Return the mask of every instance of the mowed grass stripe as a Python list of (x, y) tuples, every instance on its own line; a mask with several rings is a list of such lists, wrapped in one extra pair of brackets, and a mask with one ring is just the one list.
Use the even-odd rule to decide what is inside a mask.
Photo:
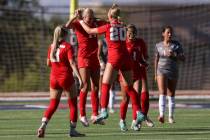
[[(76, 139), (85, 140), (135, 140), (139, 139), (144, 140), (179, 140), (177, 139), (186, 140), (192, 140), (190, 139), (199, 140), (207, 140), (207, 138), (210, 138), (210, 122), (209, 115), (210, 109), (176, 109), (176, 123), (172, 125), (168, 124), (168, 122), (162, 125), (157, 122), (157, 118), (158, 114), (157, 110), (151, 109), (149, 117), (155, 122), (155, 128), (149, 128), (144, 124), (140, 132), (135, 132), (130, 129), (130, 125), (132, 118), (130, 109), (127, 115), (127, 124), (129, 131), (125, 133), (120, 132), (118, 124), (119, 122), (119, 112), (110, 115), (109, 119), (106, 121), (106, 125), (102, 126), (96, 125), (92, 125), (88, 128), (84, 128), (78, 120), (78, 125), (77, 130), (82, 133), (86, 133), (86, 137)], [(0, 140), (12, 140), (16, 139), (25, 140), (37, 140), (36, 135), (36, 131), (40, 124), (42, 115), (44, 110), (11, 110), (7, 111), (0, 111)], [(46, 135), (46, 139), (65, 140), (69, 139), (68, 135), (69, 121), (69, 110), (58, 110), (53, 117), (49, 124), (47, 128)], [(92, 113), (88, 110), (88, 117)], [(167, 122), (167, 115), (166, 117), (166, 122)], [(75, 139), (74, 137), (70, 139)]]

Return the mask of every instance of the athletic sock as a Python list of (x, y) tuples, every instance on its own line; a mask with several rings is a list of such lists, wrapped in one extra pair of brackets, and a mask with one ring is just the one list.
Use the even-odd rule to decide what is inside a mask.
[(129, 102), (129, 98), (125, 101), (121, 101), (120, 108), (120, 118), (123, 120), (125, 120), (127, 112)]
[(164, 116), (165, 108), (166, 100), (166, 96), (164, 95), (159, 95), (159, 113), (160, 117), (163, 117)]
[(59, 104), (60, 100), (61, 99), (50, 99), (50, 102), (48, 107), (44, 114), (44, 117), (48, 120), (50, 120), (52, 116), (56, 110)]
[(169, 113), (169, 117), (172, 117), (173, 118), (175, 107), (175, 97), (167, 96), (168, 98), (168, 105)]
[(76, 123), (77, 122), (78, 114), (77, 101), (77, 97), (72, 97), (74, 98), (68, 99), (68, 103), (70, 111), (70, 122), (72, 122)]
[(102, 92), (101, 95), (101, 100), (100, 98), (101, 104), (101, 108), (107, 108), (108, 107), (109, 97), (110, 84), (108, 84), (102, 83), (101, 92)]
[(140, 96), (141, 106), (142, 113), (146, 116), (147, 116), (149, 108), (149, 93), (147, 92), (142, 92)]
[(92, 110), (92, 114), (93, 116), (97, 116), (98, 115), (99, 103), (98, 92), (94, 91), (91, 91), (91, 98)]
[(138, 96), (138, 93), (134, 90), (132, 86), (125, 86), (125, 90), (128, 94), (131, 100), (131, 101), (133, 108), (135, 111), (136, 113), (136, 111), (140, 111), (140, 104)]
[(80, 112), (80, 116), (86, 116), (86, 104), (87, 96), (87, 92), (80, 91), (79, 100), (79, 106)]

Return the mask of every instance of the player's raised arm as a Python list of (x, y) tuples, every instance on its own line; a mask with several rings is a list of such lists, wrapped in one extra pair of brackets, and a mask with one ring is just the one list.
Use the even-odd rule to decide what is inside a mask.
[(91, 28), (82, 20), (80, 20), (80, 23), (84, 30), (89, 34), (98, 34), (98, 28)]
[(72, 18), (68, 20), (65, 26), (68, 28), (70, 28), (74, 25), (71, 24), (77, 19), (82, 19), (82, 13), (84, 9), (77, 9), (75, 12), (74, 16)]

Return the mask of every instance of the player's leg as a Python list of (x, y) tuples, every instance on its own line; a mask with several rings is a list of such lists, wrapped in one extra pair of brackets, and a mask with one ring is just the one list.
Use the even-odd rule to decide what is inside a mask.
[(80, 74), (83, 82), (83, 87), (80, 91), (79, 97), (79, 101), (80, 117), (80, 122), (84, 125), (82, 126), (88, 127), (89, 125), (89, 123), (86, 116), (86, 104), (88, 89), (88, 81), (90, 78), (90, 71), (87, 67), (83, 67), (79, 69)]
[(69, 116), (70, 123), (70, 127), (69, 136), (73, 137), (77, 137), (84, 136), (84, 134), (82, 134), (76, 131), (77, 122), (78, 116), (77, 98), (77, 94), (78, 96), (75, 84), (74, 83), (72, 84), (71, 85), (70, 89), (65, 91), (66, 95), (68, 99), (68, 103), (70, 111)]
[[(133, 105), (132, 107), (132, 113), (133, 119), (131, 125), (131, 129), (136, 130), (134, 131), (139, 131), (141, 128), (141, 121), (140, 123), (136, 125), (136, 120), (137, 116), (135, 112)], [(138, 93), (139, 93), (140, 83), (140, 82), (139, 78), (138, 80), (134, 80), (133, 85), (134, 90)], [(141, 105), (141, 100), (139, 97), (139, 101)], [(139, 94), (137, 95), (140, 96)]]
[(120, 104), (120, 120), (119, 124), (121, 131), (126, 131), (128, 130), (126, 124), (126, 117), (129, 101), (129, 97), (126, 93), (124, 89), (124, 85), (123, 82), (120, 81), (121, 91), (122, 100)]
[(142, 84), (141, 92), (140, 96), (141, 104), (142, 113), (146, 116), (145, 121), (146, 125), (150, 127), (154, 127), (154, 124), (152, 120), (148, 117), (149, 105), (149, 91), (147, 77), (147, 72), (146, 68), (143, 67), (141, 70), (141, 86)]
[(132, 77), (132, 72), (129, 70), (125, 71), (121, 71), (123, 77), (122, 80), (124, 84), (125, 90), (128, 94), (131, 100), (132, 105), (134, 110), (137, 115), (136, 124), (138, 124), (142, 122), (143, 120), (144, 122), (145, 117), (140, 111), (140, 104), (138, 96), (138, 93), (134, 90), (132, 82), (133, 82)]
[(159, 116), (158, 118), (159, 122), (164, 123), (164, 116), (166, 104), (167, 87), (167, 80), (168, 80), (166, 76), (162, 75), (158, 75), (157, 77), (157, 81), (159, 92)]
[[(99, 83), (100, 73), (99, 69), (97, 70), (92, 71), (94, 70), (92, 70), (90, 74), (91, 80), (91, 96), (92, 110), (91, 121), (94, 123), (97, 118), (98, 114), (99, 106), (99, 95), (98, 97), (99, 91), (98, 93), (99, 89)], [(102, 121), (98, 122), (98, 124), (104, 125), (104, 123), (105, 122)]]
[(173, 123), (175, 122), (174, 119), (175, 102), (175, 92), (177, 83), (177, 79), (172, 79), (174, 80), (168, 80), (168, 90), (167, 94), (168, 100), (169, 117), (168, 119), (169, 123)]
[(102, 81), (101, 93), (101, 97), (100, 101), (101, 105), (101, 112), (99, 116), (97, 118), (95, 122), (96, 123), (97, 123), (102, 120), (108, 118), (108, 113), (107, 109), (109, 100), (109, 95), (110, 85), (115, 81), (113, 80), (117, 77), (118, 71), (114, 69), (111, 63), (107, 63), (106, 66)]
[(48, 107), (44, 113), (44, 117), (43, 115), (41, 126), (39, 128), (37, 134), (38, 132), (37, 136), (40, 137), (44, 137), (45, 133), (45, 130), (48, 123), (52, 116), (56, 110), (59, 104), (62, 91), (63, 90), (61, 90), (50, 88), (50, 102), (48, 106)]

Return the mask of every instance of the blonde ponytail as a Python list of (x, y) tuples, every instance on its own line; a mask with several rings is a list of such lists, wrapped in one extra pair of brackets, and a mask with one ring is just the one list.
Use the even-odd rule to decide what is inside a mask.
[(63, 26), (57, 26), (54, 31), (53, 43), (52, 46), (50, 55), (50, 59), (53, 59), (50, 61), (55, 60), (56, 60), (56, 55), (57, 49), (58, 49), (60, 44), (59, 43), (63, 38), (64, 40), (65, 35), (66, 37), (67, 32)]
[(121, 18), (120, 17), (120, 9), (118, 5), (114, 3), (113, 4), (112, 6), (109, 10), (109, 14), (110, 14), (112, 18), (117, 19)]

